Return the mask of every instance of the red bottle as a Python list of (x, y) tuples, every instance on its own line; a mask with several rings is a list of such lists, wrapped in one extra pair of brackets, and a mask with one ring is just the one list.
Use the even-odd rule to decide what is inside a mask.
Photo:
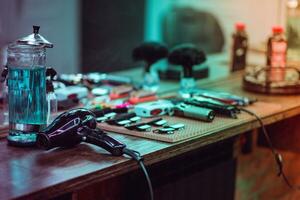
[(272, 29), (273, 35), (268, 39), (267, 50), (267, 65), (269, 68), (268, 80), (272, 82), (275, 81), (283, 81), (285, 78), (285, 71), (287, 52), (287, 41), (284, 35), (284, 31), (283, 27), (279, 26), (274, 26)]
[(231, 61), (231, 72), (243, 69), (246, 67), (246, 60), (248, 45), (248, 36), (245, 30), (246, 27), (244, 23), (236, 23), (235, 26), (235, 33), (232, 35), (233, 41), (232, 51), (231, 56), (232, 56)]

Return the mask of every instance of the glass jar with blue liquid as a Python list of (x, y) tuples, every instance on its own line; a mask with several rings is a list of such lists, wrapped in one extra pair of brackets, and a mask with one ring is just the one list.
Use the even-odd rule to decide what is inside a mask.
[(17, 146), (31, 146), (35, 144), (36, 140), (36, 133), (47, 125), (47, 116), (48, 112), (46, 96), (46, 49), (48, 42), (38, 34), (39, 27), (34, 27), (34, 33), (8, 46), (7, 55), (7, 65), (8, 71), (7, 82), (8, 88), (9, 120), (9, 134), (7, 138), (9, 144)]

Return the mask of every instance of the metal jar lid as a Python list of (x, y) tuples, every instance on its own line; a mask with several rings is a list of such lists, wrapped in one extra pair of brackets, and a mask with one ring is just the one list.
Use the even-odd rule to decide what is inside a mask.
[(53, 48), (53, 44), (51, 43), (42, 36), (39, 33), (40, 26), (33, 26), (33, 33), (27, 36), (17, 40), (17, 43), (20, 44), (29, 45), (38, 46), (42, 46), (48, 48)]

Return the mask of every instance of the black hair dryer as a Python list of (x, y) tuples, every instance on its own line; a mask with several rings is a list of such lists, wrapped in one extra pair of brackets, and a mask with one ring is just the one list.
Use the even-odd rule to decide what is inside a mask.
[(126, 146), (118, 141), (109, 136), (101, 130), (96, 127), (97, 124), (95, 116), (92, 112), (86, 109), (81, 108), (79, 109), (74, 109), (61, 114), (44, 130), (37, 134), (37, 146), (46, 149), (51, 149), (57, 147), (71, 147), (76, 145), (81, 142), (85, 142), (96, 145), (103, 148), (115, 156), (119, 156), (123, 155), (123, 151)]

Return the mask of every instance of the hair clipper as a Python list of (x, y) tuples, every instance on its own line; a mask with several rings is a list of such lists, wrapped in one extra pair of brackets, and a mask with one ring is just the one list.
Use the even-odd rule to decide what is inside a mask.
[(183, 101), (187, 104), (194, 105), (194, 106), (206, 108), (214, 110), (216, 113), (228, 116), (232, 118), (237, 118), (237, 114), (239, 113), (239, 109), (235, 106), (222, 103), (215, 100), (203, 97), (195, 97), (197, 98), (186, 99)]
[(177, 116), (181, 116), (196, 119), (208, 122), (214, 121), (213, 120), (215, 116), (215, 112), (213, 110), (206, 108), (196, 106), (187, 104), (185, 103), (180, 103), (174, 107), (174, 115)]

